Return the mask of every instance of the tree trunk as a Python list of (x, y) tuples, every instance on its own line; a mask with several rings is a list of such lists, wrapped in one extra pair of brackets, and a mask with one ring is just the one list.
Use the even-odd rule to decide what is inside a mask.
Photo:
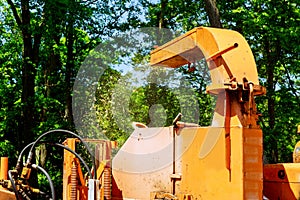
[(161, 7), (158, 19), (159, 19), (158, 22), (158, 27), (161, 28), (166, 28), (165, 19), (165, 11), (168, 1), (169, 0), (161, 0)]
[(204, 0), (205, 6), (205, 10), (208, 16), (210, 24), (211, 27), (222, 28), (222, 26), (220, 18), (219, 11), (216, 4), (216, 0)]
[(277, 136), (278, 134), (275, 129), (275, 119), (276, 115), (275, 110), (275, 89), (274, 72), (277, 58), (275, 57), (279, 56), (280, 52), (280, 47), (279, 43), (274, 44), (272, 45), (266, 35), (264, 42), (264, 46), (266, 54), (267, 64), (266, 68), (267, 82), (266, 88), (267, 90), (268, 110), (269, 120), (269, 130), (270, 130), (268, 134), (271, 134), (271, 155), (270, 162), (273, 163), (277, 163), (278, 161), (278, 147)]
[(67, 53), (66, 72), (65, 76), (66, 96), (65, 116), (66, 119), (69, 123), (71, 130), (74, 126), (73, 125), (74, 121), (73, 123), (72, 103), (72, 94), (71, 96), (72, 90), (72, 85), (71, 81), (73, 74), (72, 72), (75, 67), (74, 62), (74, 55), (73, 51), (74, 45), (74, 22), (71, 16), (69, 19), (67, 30)]
[(30, 143), (33, 138), (32, 130), (34, 121), (34, 87), (35, 73), (36, 75), (33, 59), (33, 54), (32, 37), (30, 29), (30, 19), (29, 0), (22, 0), (21, 3), (22, 9), (22, 27), (19, 27), (22, 29), (22, 33), (24, 45), (23, 54), (22, 79), (22, 97), (23, 111), (22, 116), (23, 120), (23, 126), (21, 135), (22, 141), (26, 144)]
[(35, 81), (34, 83), (36, 73), (35, 66), (38, 62), (38, 57), (39, 47), (41, 35), (36, 35), (35, 39), (35, 43), (33, 46), (32, 39), (32, 35), (30, 25), (30, 19), (29, 0), (21, 0), (21, 18), (19, 15), (14, 3), (10, 0), (6, 0), (10, 6), (17, 24), (22, 32), (23, 42), (23, 50), (22, 75), (22, 94), (21, 99), (22, 103), (21, 118), (20, 130), (17, 137), (19, 140), (17, 144), (19, 150), (24, 144), (30, 143), (33, 138), (33, 134), (32, 132), (34, 121), (34, 91)]

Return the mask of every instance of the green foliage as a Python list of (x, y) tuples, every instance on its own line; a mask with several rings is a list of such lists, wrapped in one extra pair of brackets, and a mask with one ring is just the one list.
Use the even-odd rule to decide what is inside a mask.
[[(61, 128), (74, 130), (71, 110), (72, 88), (77, 72), (88, 53), (106, 37), (113, 34), (118, 30), (124, 30), (138, 23), (137, 16), (139, 9), (133, 10), (136, 5), (132, 5), (125, 1), (89, 1), (47, 0), (29, 1), (29, 16), (22, 22), (22, 9), (26, 8), (21, 6), (21, 0), (15, 1), (0, 1), (0, 94), (1, 105), (0, 114), (0, 145), (1, 155), (7, 155), (11, 158), (10, 168), (12, 168), (20, 150), (24, 147), (25, 143), (33, 141), (40, 134), (51, 129)], [(56, 186), (61, 185), (61, 175), (56, 169), (63, 164), (59, 152), (52, 149), (53, 153), (48, 155), (45, 167), (50, 170), (53, 177), (59, 177), (56, 181)], [(32, 120), (28, 130), (24, 130), (24, 109), (29, 101), (34, 103), (30, 107), (33, 111)], [(33, 85), (26, 85), (24, 78), (24, 67), (27, 62), (31, 67), (28, 72), (34, 78)], [(24, 91), (26, 87), (33, 90), (33, 95), (26, 100)], [(39, 175), (38, 177), (43, 184), (45, 177)], [(30, 40), (25, 45), (25, 41), (29, 36)], [(24, 56), (25, 50), (31, 55)], [(25, 131), (33, 136), (24, 135)], [(59, 140), (56, 135), (52, 140)], [(111, 138), (117, 138), (117, 134)], [(26, 19), (30, 22), (25, 24)], [(26, 38), (24, 35), (26, 29)]]
[(163, 0), (158, 3), (154, 3), (153, 1), (143, 0), (143, 4), (147, 9), (147, 21), (146, 26), (155, 27), (159, 27), (168, 28), (174, 31), (182, 33), (186, 31), (190, 30), (195, 27), (207, 24), (207, 19), (206, 21), (207, 16), (205, 15), (204, 6), (202, 1), (186, 0), (188, 1), (176, 0)]
[[(183, 33), (195, 27), (208, 24), (202, 1), (164, 0), (158, 2), (145, 0), (141, 1), (114, 1), (110, 0), (94, 1), (44, 0), (30, 1), (30, 24), (20, 25), (8, 1), (1, 0), (0, 6), (0, 155), (11, 157), (10, 168), (14, 165), (17, 156), (27, 140), (33, 140), (42, 133), (51, 129), (62, 128), (74, 130), (71, 108), (72, 86), (79, 68), (86, 57), (99, 43), (104, 46), (109, 45), (108, 38), (128, 29), (137, 27), (158, 26), (170, 28), (173, 33)], [(278, 1), (266, 0), (235, 0), (233, 1), (217, 1), (223, 26), (238, 31), (244, 35), (252, 48), (257, 64), (261, 84), (267, 87), (267, 95), (257, 98), (258, 109), (262, 114), (260, 121), (264, 134), (265, 153), (271, 162), (290, 162), (293, 148), (299, 138), (296, 134), (296, 129), (300, 121), (299, 104), (300, 74), (299, 47), (300, 39), (300, 10), (297, 0)], [(114, 65), (126, 62), (129, 56), (131, 64), (136, 65), (148, 59), (151, 48), (136, 48), (138, 41), (132, 42), (130, 37), (124, 41), (129, 48), (128, 52), (114, 51), (117, 47), (108, 48), (108, 52), (95, 52), (101, 61), (110, 59), (107, 63), (111, 64), (101, 76), (96, 93), (95, 106), (101, 130), (109, 139), (118, 141), (122, 144), (133, 129), (131, 125), (132, 121), (142, 122), (151, 126), (169, 126), (178, 112), (188, 111), (184, 116), (183, 121), (194, 121), (192, 115), (194, 111), (189, 105), (197, 105), (197, 123), (209, 126), (215, 100), (204, 92), (209, 79), (206, 65), (201, 61), (190, 66), (185, 66), (172, 74), (164, 72), (154, 72), (153, 77), (161, 78), (134, 88), (136, 79), (135, 74), (127, 74), (127, 77), (113, 69)], [(25, 63), (33, 66), (30, 73), (34, 75), (33, 96), (29, 100), (33, 102), (32, 138), (23, 135), (24, 109), (28, 102), (24, 101), (24, 70)], [(60, 179), (62, 173), (55, 170), (63, 162), (59, 152), (50, 147), (45, 167), (51, 171), (51, 175)], [(31, 38), (31, 47), (35, 50), (30, 52), (30, 56), (24, 56), (24, 29), (26, 29)], [(157, 36), (156, 31), (149, 40), (162, 44), (164, 36)], [(165, 83), (169, 76), (178, 81), (179, 85), (171, 87)], [(21, 16), (21, 0), (15, 0), (14, 5), (17, 15)], [(197, 91), (191, 97), (190, 93), (176, 93), (177, 90), (185, 92), (185, 87)], [(150, 119), (151, 115), (159, 117), (155, 122)], [(44, 186), (45, 177), (38, 175)], [(125, 110), (114, 110), (125, 105)], [(195, 71), (189, 69), (195, 66)], [(114, 95), (119, 90), (119, 96)], [(55, 182), (57, 186), (62, 182)], [(113, 98), (119, 98), (120, 102)]]
[(211, 94), (206, 94), (206, 88), (210, 83), (211, 85), (211, 78), (209, 72), (208, 67), (205, 61), (206, 60), (201, 60), (191, 64), (190, 66), (186, 65), (179, 69), (185, 79), (187, 79), (192, 86), (195, 90), (195, 94), (196, 94), (199, 106), (199, 121), (198, 123), (203, 126), (208, 126), (211, 124), (212, 116), (214, 112), (215, 102), (216, 101), (215, 97), (210, 95)]
[(13, 134), (19, 131), (17, 126), (20, 122), (20, 110), (22, 105), (20, 101), (21, 89), (20, 76), (21, 78), (21, 63), (20, 59), (22, 48), (20, 37), (20, 33), (16, 29), (16, 25), (13, 20), (13, 16), (9, 13), (8, 14), (8, 9), (2, 1), (0, 3), (1, 8), (0, 35), (0, 100), (1, 104), (0, 113), (0, 148), (1, 156), (8, 156), (13, 159), (17, 158), (14, 153), (19, 142), (16, 138), (19, 138), (18, 134)]
[(300, 103), (299, 82), (300, 71), (299, 62), (299, 45), (300, 40), (299, 36), (300, 32), (299, 26), (300, 18), (299, 6), (294, 0), (288, 1), (265, 1), (257, 0), (255, 1), (233, 1), (221, 3), (221, 16), (227, 23), (227, 27), (240, 31), (246, 38), (250, 44), (255, 57), (261, 82), (267, 89), (267, 95), (257, 99), (258, 103), (259, 111), (263, 114), (261, 118), (261, 124), (264, 134), (265, 153), (270, 162), (284, 162), (291, 161), (292, 150), (294, 146), (299, 138), (296, 134), (297, 125), (300, 121), (299, 108)]
[[(180, 106), (176, 94), (170, 90), (167, 86), (163, 85), (159, 85), (155, 83), (150, 83), (139, 90), (139, 87), (132, 96), (132, 100), (130, 103), (130, 108), (132, 108), (131, 114), (132, 114), (134, 121), (142, 122), (151, 127), (157, 127), (168, 126), (172, 124), (173, 119), (180, 111)], [(134, 99), (134, 97), (138, 97), (138, 99)], [(142, 110), (139, 109), (141, 106)]]
[(95, 96), (96, 100), (95, 105), (97, 113), (97, 116), (99, 120), (99, 124), (103, 132), (109, 139), (114, 141), (117, 140), (121, 143), (123, 143), (124, 138), (122, 138), (123, 132), (118, 127), (114, 119), (112, 111), (111, 98), (112, 100), (112, 92), (120, 77), (120, 73), (110, 68), (107, 68), (104, 72), (100, 78), (98, 86), (96, 92)]

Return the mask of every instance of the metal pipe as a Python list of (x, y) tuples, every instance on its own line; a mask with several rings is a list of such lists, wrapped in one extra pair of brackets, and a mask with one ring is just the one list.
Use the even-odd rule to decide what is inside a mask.
[[(174, 175), (176, 172), (176, 139), (175, 135), (177, 127), (177, 122), (181, 120), (182, 115), (180, 112), (175, 118), (173, 121), (172, 125), (173, 125), (172, 129), (173, 139), (173, 150), (172, 154), (173, 159), (173, 163), (172, 166), (173, 164), (172, 174)], [(172, 178), (172, 194), (175, 195), (175, 189), (176, 183), (176, 179)]]
[[(173, 161), (172, 166), (173, 164), (172, 170), (172, 174), (175, 174), (176, 170), (175, 165), (176, 165), (175, 160), (176, 162), (176, 151), (175, 153), (176, 146), (175, 141), (176, 143), (175, 136), (175, 130), (176, 132), (175, 128), (176, 129), (174, 125), (173, 126), (172, 132), (173, 136), (173, 150), (172, 154), (173, 152), (172, 158), (173, 156)], [(175, 184), (176, 180), (174, 179), (172, 179), (172, 194), (175, 195)]]
[(1, 161), (0, 168), (1, 169), (0, 174), (0, 180), (7, 180), (8, 178), (7, 174), (8, 172), (8, 157), (1, 157)]
[(231, 97), (229, 93), (229, 91), (225, 91), (226, 93), (226, 99), (225, 104), (226, 102), (225, 111), (225, 125), (224, 123), (225, 131), (225, 150), (226, 168), (228, 169), (229, 173), (229, 180), (231, 183)]

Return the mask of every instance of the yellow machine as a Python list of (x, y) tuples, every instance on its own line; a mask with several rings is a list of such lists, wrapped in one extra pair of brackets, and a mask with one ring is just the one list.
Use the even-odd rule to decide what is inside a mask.
[[(80, 164), (73, 154), (65, 154), (64, 161), (64, 200), (90, 199), (137, 200), (175, 199), (182, 200), (208, 200), (229, 199), (260, 200), (264, 199), (277, 200), (291, 200), (300, 198), (300, 163), (269, 165), (263, 166), (263, 140), (262, 131), (257, 123), (258, 117), (255, 101), (255, 96), (266, 94), (265, 88), (259, 85), (257, 69), (251, 50), (247, 42), (239, 33), (230, 30), (200, 27), (194, 29), (179, 37), (152, 51), (150, 63), (153, 67), (164, 67), (177, 68), (201, 59), (206, 59), (210, 73), (212, 82), (206, 92), (217, 97), (216, 106), (211, 126), (201, 127), (195, 124), (184, 123), (180, 121), (180, 113), (174, 120), (173, 126), (165, 127), (149, 128), (145, 126), (138, 126), (112, 160), (106, 155), (112, 148), (110, 142), (100, 141), (102, 147), (95, 151), (102, 155), (100, 161), (95, 166), (94, 172), (98, 172), (98, 176), (91, 180), (87, 181), (80, 171)], [(67, 139), (65, 145), (75, 150), (76, 139)], [(1, 191), (0, 200), (3, 194), (10, 193), (7, 191)], [(9, 197), (4, 199), (15, 199), (13, 194)], [(104, 157), (102, 149), (106, 149)], [(296, 152), (294, 157), (298, 159)]]
[[(255, 62), (250, 48), (245, 40), (239, 33), (228, 30), (201, 27), (196, 28), (156, 49), (151, 54), (151, 65), (159, 67), (170, 67), (175, 68), (203, 58), (207, 61), (211, 76), (212, 84), (207, 88), (207, 92), (218, 97), (211, 127), (188, 127), (180, 129), (175, 136), (175, 149), (169, 148), (169, 158), (176, 152), (175, 161), (160, 169), (143, 173), (127, 172), (124, 166), (129, 165), (131, 169), (134, 162), (138, 164), (134, 168), (139, 172), (141, 167), (138, 163), (145, 163), (150, 164), (152, 160), (168, 159), (165, 153), (158, 155), (147, 155), (148, 162), (138, 156), (142, 152), (151, 151), (151, 145), (163, 140), (155, 131), (171, 137), (164, 139), (165, 146), (172, 143), (172, 134), (168, 133), (169, 130), (153, 130), (152, 134), (157, 137), (151, 137), (147, 140), (136, 140), (133, 134), (123, 146), (119, 152), (113, 161), (113, 176), (116, 180), (116, 184), (122, 193), (124, 199), (149, 199), (151, 193), (151, 199), (159, 199), (164, 195), (174, 199), (263, 199), (262, 131), (257, 124), (258, 116), (253, 96), (265, 94), (265, 90), (259, 84)], [(130, 163), (125, 162), (129, 151), (131, 156)], [(143, 134), (145, 130), (138, 129), (139, 134)], [(149, 180), (146, 184), (142, 184), (145, 180)], [(150, 149), (145, 149), (148, 145)]]

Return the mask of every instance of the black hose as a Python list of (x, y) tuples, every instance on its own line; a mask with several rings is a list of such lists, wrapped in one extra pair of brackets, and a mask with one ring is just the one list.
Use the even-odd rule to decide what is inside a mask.
[(56, 199), (55, 194), (55, 192), (54, 185), (50, 176), (47, 172), (46, 170), (39, 166), (35, 164), (33, 164), (32, 167), (37, 169), (38, 170), (39, 170), (44, 173), (44, 174), (47, 178), (50, 186), (52, 198), (52, 200), (55, 200)]
[(15, 192), (16, 200), (19, 200), (19, 197), (17, 189), (13, 178), (11, 172), (11, 170), (9, 170), (8, 173), (8, 177), (10, 181), (13, 188), (14, 194)]
[(16, 170), (17, 170), (19, 174), (21, 172), (19, 171), (23, 165), (22, 158), (25, 151), (26, 149), (27, 151), (27, 147), (28, 148), (34, 144), (34, 142), (31, 142), (31, 143), (24, 147), (20, 153), (18, 158), (16, 166)]
[[(75, 155), (80, 161), (84, 166), (88, 172), (89, 176), (92, 177), (92, 174), (90, 169), (87, 164), (80, 155), (68, 147), (59, 143), (43, 142), (38, 142), (40, 143), (44, 143), (56, 146), (63, 148), (68, 151)], [(34, 142), (33, 142), (29, 144), (25, 147), (23, 149), (19, 155), (17, 165), (18, 167), (15, 168), (19, 168), (21, 167), (22, 159), (24, 153), (27, 149), (28, 148), (32, 145), (33, 145)]]
[(38, 137), (31, 147), (31, 148), (28, 155), (27, 162), (25, 163), (30, 164), (33, 156), (33, 150), (38, 142), (45, 136), (51, 133), (59, 132), (66, 133), (67, 133), (74, 136), (80, 140), (83, 144), (91, 156), (92, 161), (94, 169), (94, 179), (98, 178), (97, 177), (96, 170), (96, 166), (95, 159), (92, 154), (88, 146), (80, 136), (70, 131), (61, 129), (56, 129), (58, 130), (52, 130), (44, 133)]
[(61, 147), (65, 149), (75, 155), (81, 162), (85, 167), (87, 170), (90, 177), (92, 177), (92, 174), (90, 169), (86, 163), (80, 155), (68, 147), (58, 143), (53, 143), (55, 144), (50, 143), (50, 145), (53, 145)]

